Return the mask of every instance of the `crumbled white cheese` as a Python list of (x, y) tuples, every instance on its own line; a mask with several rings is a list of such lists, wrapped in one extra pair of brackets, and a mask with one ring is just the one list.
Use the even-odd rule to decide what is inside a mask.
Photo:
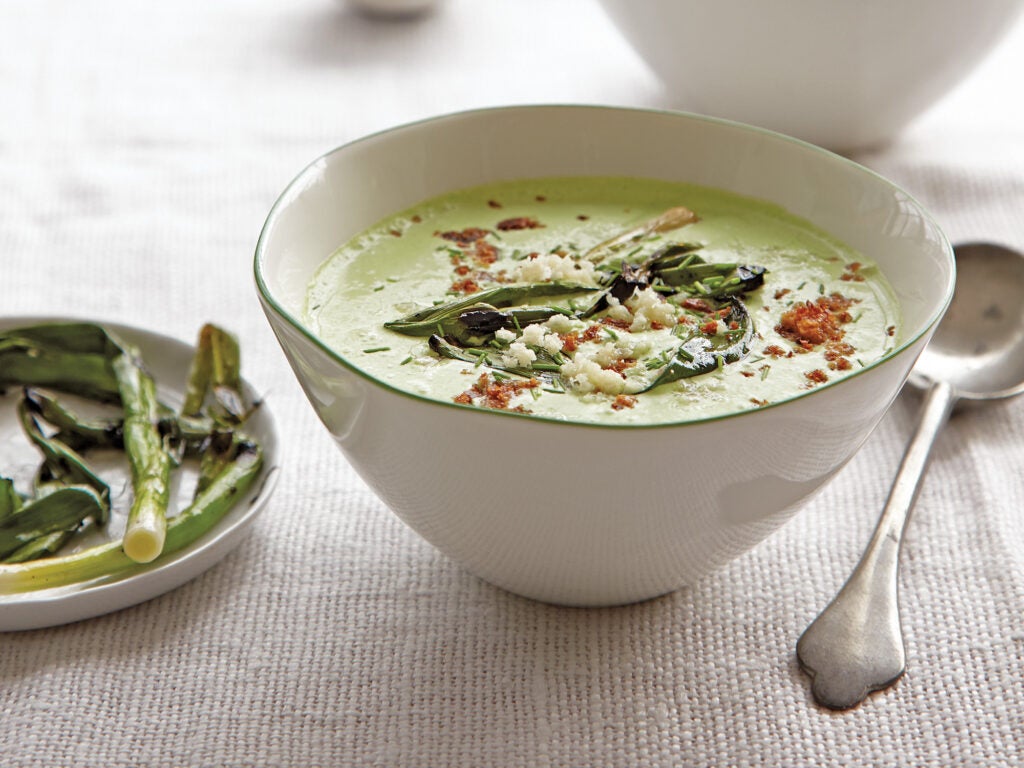
[(500, 328), (495, 333), (495, 338), (500, 341), (510, 342), (516, 339), (516, 333), (509, 329)]
[(542, 324), (531, 324), (524, 329), (520, 338), (523, 343), (543, 348), (550, 353), (554, 354), (561, 351), (563, 343), (557, 334), (551, 333), (546, 333), (547, 329)]
[(524, 328), (520, 337), (521, 341), (526, 344), (532, 344), (538, 346), (542, 346), (545, 330), (540, 324), (531, 324)]
[(513, 367), (530, 367), (536, 359), (536, 354), (520, 341), (511, 344), (506, 352), (502, 352), (502, 361), (506, 366)]
[(619, 302), (617, 298), (609, 294), (607, 298), (608, 306), (607, 316), (615, 320), (626, 322), (632, 322), (633, 317), (628, 307)]
[(594, 269), (594, 264), (588, 260), (575, 260), (569, 256), (564, 256), (557, 253), (549, 253), (535, 255), (518, 263), (513, 270), (512, 275), (514, 280), (521, 282), (567, 281), (587, 285), (597, 285), (597, 276)]
[(677, 322), (675, 306), (668, 302), (656, 291), (650, 288), (637, 291), (625, 302), (633, 314), (630, 332), (635, 332), (651, 329), (652, 323), (657, 323), (665, 327), (673, 327)]
[(560, 334), (566, 334), (574, 331), (583, 329), (586, 324), (567, 315), (557, 314), (551, 317), (543, 324), (553, 332)]
[(590, 357), (603, 367), (608, 367), (621, 360), (637, 359), (649, 353), (652, 345), (649, 340), (628, 338), (620, 335), (616, 340), (605, 342), (589, 353)]
[(624, 391), (626, 383), (625, 379), (613, 370), (605, 370), (595, 361), (581, 354), (577, 354), (575, 358), (561, 366), (560, 371), (562, 376), (574, 390), (580, 393), (601, 392), (609, 394), (619, 394)]

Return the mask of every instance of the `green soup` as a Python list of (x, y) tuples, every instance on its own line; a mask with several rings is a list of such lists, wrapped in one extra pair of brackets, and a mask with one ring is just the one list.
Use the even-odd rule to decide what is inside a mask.
[(604, 424), (656, 424), (706, 418), (762, 407), (848, 375), (893, 351), (898, 337), (898, 305), (885, 278), (869, 258), (774, 204), (707, 187), (638, 178), (577, 177), (518, 180), (471, 188), (433, 198), (380, 222), (346, 243), (325, 261), (309, 287), (304, 321), (341, 356), (371, 376), (410, 393), (473, 408), (496, 408), (544, 418)]

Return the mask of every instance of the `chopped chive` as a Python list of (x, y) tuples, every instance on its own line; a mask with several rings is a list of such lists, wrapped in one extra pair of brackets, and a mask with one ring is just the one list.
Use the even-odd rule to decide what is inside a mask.
[(806, 281), (804, 281), (799, 284), (797, 288), (798, 291), (802, 290), (806, 285)]
[(602, 329), (612, 341), (618, 341), (619, 339), (618, 335), (608, 327), (604, 326)]
[(385, 285), (381, 284), (381, 285), (376, 286), (372, 289), (374, 293), (375, 292), (379, 292), (385, 289)]
[(861, 367), (865, 367), (865, 365), (863, 361), (859, 358), (856, 358), (856, 359), (858, 363)]
[(771, 365), (766, 364), (760, 368), (761, 374), (760, 378), (763, 382), (767, 377), (771, 369)]
[(504, 381), (509, 380), (510, 377), (502, 373), (497, 371), (493, 371), (492, 374), (493, 378), (497, 381)]
[(391, 283), (395, 283), (399, 282), (399, 278), (392, 277), (388, 277), (387, 276), (386, 281)]
[(529, 391), (534, 401), (538, 400), (540, 396), (540, 394), (537, 390), (536, 388), (531, 388)]
[(488, 232), (491, 235), (496, 239), (500, 241), (504, 240), (503, 239), (502, 236), (495, 231), (492, 230)]
[(535, 362), (530, 366), (533, 370), (556, 373), (560, 370), (560, 366), (551, 363)]
[(392, 348), (385, 346), (383, 347), (379, 347), (364, 349), (363, 352), (368, 354), (386, 351), (388, 351)]
[(638, 246), (626, 254), (624, 258), (629, 259), (637, 253), (643, 250), (643, 245)]
[(818, 287), (818, 291), (819, 295), (823, 295), (825, 291), (825, 287), (823, 283), (819, 283)]
[(412, 356), (408, 356), (399, 364), (401, 365), (405, 365), (412, 361), (413, 357)]
[(523, 330), (519, 321), (517, 315), (513, 314), (512, 316), (513, 322), (517, 331), (521, 334)]
[(311, 307), (312, 312), (313, 311), (318, 310), (320, 309), (322, 305), (321, 304), (317, 304)]
[(863, 312), (859, 312), (852, 318), (851, 322), (855, 323), (859, 321), (861, 318), (863, 314)]

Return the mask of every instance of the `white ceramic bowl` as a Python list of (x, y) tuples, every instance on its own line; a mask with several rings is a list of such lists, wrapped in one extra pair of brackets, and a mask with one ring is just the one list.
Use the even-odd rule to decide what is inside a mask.
[(1020, 0), (892, 0), (888, 2), (855, 2), (839, 0), (712, 0), (599, 0), (628, 41), (669, 88), (673, 97), (671, 106), (764, 126), (838, 150), (860, 148), (886, 141), (969, 74), (1013, 24), (1024, 3)]
[[(579, 605), (618, 604), (653, 597), (683, 586), (747, 550), (777, 528), (852, 456), (888, 408), (951, 298), (954, 278), (953, 252), (938, 226), (909, 195), (864, 168), (807, 144), (762, 130), (685, 114), (593, 107), (547, 106), (506, 108), (456, 114), (390, 130), (341, 147), (316, 160), (292, 182), (270, 212), (256, 248), (255, 273), (262, 307), (311, 403), (355, 469), (401, 519), (473, 573), (515, 593), (549, 602)], [(897, 352), (845, 379), (770, 407), (722, 418), (652, 427), (574, 425), (424, 399), (375, 380), (318, 340), (300, 321), (306, 288), (317, 266), (344, 241), (386, 216), (442, 192), (502, 179), (557, 175), (630, 175), (700, 183), (776, 201), (873, 257), (893, 284), (905, 320)]]

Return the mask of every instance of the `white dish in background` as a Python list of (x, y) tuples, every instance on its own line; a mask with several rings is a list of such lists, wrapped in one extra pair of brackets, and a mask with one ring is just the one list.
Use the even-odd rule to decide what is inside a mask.
[[(0, 596), (0, 631), (27, 630), (59, 625), (105, 614), (143, 602), (174, 589), (209, 569), (239, 545), (270, 497), (276, 481), (277, 435), (271, 411), (263, 403), (248, 420), (245, 429), (263, 448), (265, 468), (253, 488), (202, 538), (179, 551), (158, 559), (144, 570), (101, 581)], [(194, 347), (186, 343), (145, 330), (112, 323), (98, 323), (139, 348), (145, 364), (155, 378), (161, 399), (171, 405), (180, 404)], [(9, 392), (0, 399), (0, 475), (13, 476), (22, 488), (41, 460), (39, 454), (23, 435), (16, 413), (17, 392)], [(127, 472), (104, 462), (101, 455), (95, 465), (111, 483), (113, 514), (104, 538), (98, 531), (84, 545), (119, 538), (124, 522), (124, 504), (130, 497)], [(0, 319), (0, 331), (39, 323), (76, 321), (70, 318), (21, 317)], [(172, 487), (179, 501), (186, 500), (190, 492), (189, 483), (175, 481)], [(246, 395), (258, 400), (258, 393), (245, 381)], [(119, 471), (124, 482), (117, 485)], [(244, 371), (245, 349), (241, 350)], [(111, 468), (115, 475), (105, 474)]]
[(1024, 5), (1021, 0), (981, 0), (968, 4), (954, 0), (900, 0), (868, 3), (833, 0), (775, 0), (771, 2), (672, 0), (599, 0), (626, 39), (666, 85), (672, 98), (669, 106), (745, 122), (785, 133), (837, 150), (851, 150), (878, 144), (891, 138), (972, 72), (1011, 27)]

